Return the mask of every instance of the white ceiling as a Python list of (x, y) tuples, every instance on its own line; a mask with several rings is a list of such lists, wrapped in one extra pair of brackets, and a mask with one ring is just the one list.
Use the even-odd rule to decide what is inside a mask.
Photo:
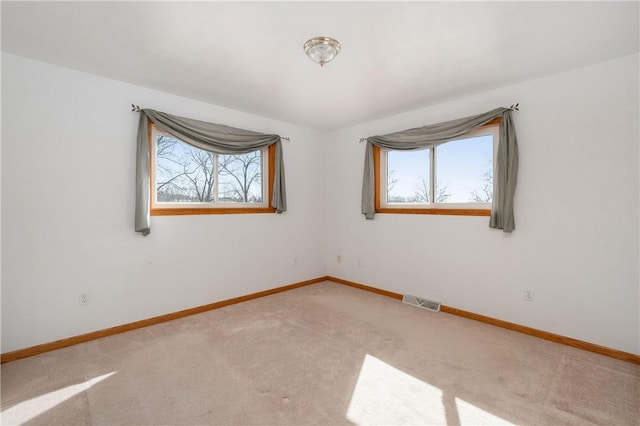
[[(323, 130), (335, 129), (597, 62), (639, 52), (639, 2), (203, 2), (1, 2), (3, 51), (260, 115)], [(342, 50), (335, 60), (322, 68), (304, 55), (302, 47), (306, 40), (315, 36), (331, 36), (341, 42)]]

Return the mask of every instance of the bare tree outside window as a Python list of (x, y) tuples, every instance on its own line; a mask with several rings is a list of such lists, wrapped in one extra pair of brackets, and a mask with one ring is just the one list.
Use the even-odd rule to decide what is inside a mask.
[(182, 159), (187, 163), (183, 165), (184, 175), (191, 184), (190, 188), (191, 196), (200, 202), (210, 202), (214, 201), (214, 187), (216, 180), (214, 169), (214, 154), (210, 152), (204, 151), (193, 147), (189, 147), (186, 154)]
[(156, 153), (158, 161), (156, 169), (156, 190), (158, 194), (159, 202), (161, 196), (171, 198), (175, 193), (180, 192), (179, 180), (183, 174), (174, 172), (174, 167), (180, 166), (178, 162), (174, 160), (174, 155), (175, 145), (179, 142), (172, 138), (162, 136), (157, 138)]
[(398, 181), (395, 170), (390, 170), (387, 174), (387, 192), (390, 193), (392, 192), (395, 186)]
[[(430, 195), (430, 186), (428, 181), (426, 178), (422, 177), (419, 183), (416, 185), (414, 195), (412, 202), (425, 203), (429, 203), (431, 198)], [(435, 190), (435, 196), (434, 203), (443, 203), (452, 195), (448, 192), (448, 188), (446, 184), (441, 185), (437, 182)]]
[(222, 155), (218, 156), (219, 164), (220, 188), (220, 197), (235, 202), (262, 202), (262, 156), (260, 150), (246, 154), (238, 155)]
[(384, 213), (386, 209), (404, 213), (403, 208), (409, 213), (419, 212), (421, 208), (430, 212), (440, 209), (448, 214), (448, 210), (465, 209), (481, 211), (484, 216), (493, 198), (493, 166), (499, 127), (494, 125), (481, 129), (463, 138), (449, 141), (426, 149), (408, 150), (379, 149), (373, 150), (378, 162), (378, 175), (374, 186), (379, 193), (379, 204), (375, 208)]
[(474, 202), (479, 203), (491, 203), (493, 196), (493, 171), (490, 169), (483, 174), (483, 187), (479, 190), (475, 190), (471, 191), (471, 196)]
[[(209, 203), (213, 202), (262, 203), (262, 151), (257, 151), (240, 155), (220, 155), (193, 147), (177, 139), (167, 136), (158, 136), (156, 142), (156, 194), (158, 202), (184, 203), (203, 202)], [(216, 189), (218, 194), (216, 201)]]

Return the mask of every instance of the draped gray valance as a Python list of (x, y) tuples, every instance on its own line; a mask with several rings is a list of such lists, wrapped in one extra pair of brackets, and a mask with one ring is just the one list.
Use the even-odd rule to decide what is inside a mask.
[(486, 113), (380, 136), (367, 137), (362, 194), (362, 212), (367, 219), (373, 219), (375, 212), (374, 198), (375, 196), (373, 146), (391, 150), (416, 150), (434, 147), (446, 142), (457, 139), (486, 124), (497, 117), (501, 117), (497, 155), (494, 174), (494, 183), (491, 216), (489, 226), (493, 228), (501, 229), (505, 232), (512, 232), (515, 228), (513, 208), (513, 203), (517, 177), (518, 161), (518, 150), (516, 134), (511, 115), (512, 110), (508, 108), (497, 108)]
[(286, 211), (285, 179), (281, 137), (274, 134), (265, 134), (177, 116), (149, 109), (138, 109), (139, 115), (139, 122), (137, 138), (136, 187), (135, 231), (146, 235), (150, 233), (150, 190), (148, 128), (149, 119), (159, 129), (195, 147), (220, 154), (243, 154), (262, 149), (275, 144), (275, 167), (271, 207), (275, 208), (278, 214)]

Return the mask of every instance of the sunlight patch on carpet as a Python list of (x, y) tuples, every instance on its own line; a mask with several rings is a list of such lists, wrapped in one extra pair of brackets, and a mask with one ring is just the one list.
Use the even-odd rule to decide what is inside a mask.
[(69, 386), (23, 401), (2, 411), (1, 416), (3, 424), (23, 424), (92, 387), (96, 384), (117, 373), (115, 371), (88, 380), (84, 382)]
[(413, 377), (368, 354), (364, 359), (356, 385), (347, 412), (347, 418), (357, 424), (395, 424), (446, 423), (446, 415), (442, 400), (442, 393), (439, 389)]
[(511, 425), (513, 424), (482, 409), (468, 402), (456, 397), (455, 402), (458, 414), (460, 425)]
[(504, 420), (484, 411), (470, 403), (451, 395), (444, 394), (442, 390), (410, 375), (370, 355), (366, 354), (351, 399), (347, 412), (347, 419), (357, 424), (510, 424)]

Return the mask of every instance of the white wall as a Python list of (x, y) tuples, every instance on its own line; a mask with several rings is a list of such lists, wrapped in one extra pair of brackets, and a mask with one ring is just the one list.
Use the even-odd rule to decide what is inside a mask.
[[(444, 304), (630, 352), (640, 354), (639, 219), (638, 55), (627, 57), (388, 118), (328, 134), (131, 85), (4, 54), (2, 58), (2, 353), (328, 274), (382, 288), (437, 299)], [(516, 102), (523, 108), (514, 117), (520, 143), (520, 170), (516, 201), (516, 230), (511, 236), (487, 228), (487, 217), (380, 215), (368, 222), (359, 214), (364, 147), (359, 138), (464, 116)], [(145, 238), (133, 232), (136, 115), (128, 110), (131, 103), (243, 128), (289, 136), (293, 141), (284, 143), (289, 211), (283, 215), (231, 215), (152, 217), (152, 234)], [(536, 301), (524, 302), (523, 289), (535, 289)], [(78, 297), (89, 291), (92, 304), (80, 308)], [(244, 238), (252, 242), (245, 246), (236, 242)]]
[[(443, 304), (637, 354), (640, 354), (639, 269), (639, 161), (639, 89), (638, 54), (615, 60), (345, 129), (327, 135), (327, 266), (330, 275), (394, 291), (440, 300)], [(362, 172), (365, 145), (357, 142), (362, 137), (386, 133), (470, 115), (519, 102), (522, 110), (513, 114), (520, 147), (520, 167), (515, 201), (516, 229), (512, 236), (488, 228), (488, 218), (420, 215), (377, 215), (373, 221), (366, 221), (360, 213)], [(523, 301), (524, 288), (535, 290), (535, 302)], [(342, 263), (337, 263), (337, 254), (342, 255)]]
[[(2, 353), (6, 352), (325, 275), (325, 230), (323, 153), (318, 134), (304, 128), (14, 56), (2, 54)], [(267, 133), (277, 133), (292, 139), (284, 144), (288, 206), (286, 214), (176, 216), (152, 217), (152, 232), (147, 238), (133, 232), (137, 114), (130, 111), (131, 103), (172, 113)], [(89, 292), (91, 305), (79, 307), (79, 294)]]

